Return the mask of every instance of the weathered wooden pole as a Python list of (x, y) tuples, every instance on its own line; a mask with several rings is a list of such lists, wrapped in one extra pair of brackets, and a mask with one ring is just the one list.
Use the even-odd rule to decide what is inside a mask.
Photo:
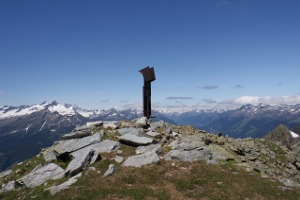
[(148, 120), (151, 116), (151, 82), (155, 80), (156, 80), (154, 69), (152, 66), (151, 69), (148, 65), (147, 67), (139, 71), (143, 76), (144, 80), (143, 93), (143, 110), (144, 116), (148, 118)]

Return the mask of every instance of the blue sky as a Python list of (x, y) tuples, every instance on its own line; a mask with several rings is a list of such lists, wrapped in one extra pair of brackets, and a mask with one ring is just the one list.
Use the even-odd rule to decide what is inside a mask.
[(157, 80), (152, 83), (152, 99), (154, 106), (184, 107), (189, 106), (213, 106), (220, 103), (300, 103), (300, 23), (300, 1), (294, 0), (133, 0), (0, 0), (0, 105), (13, 105), (32, 104), (55, 100), (61, 103), (70, 103), (86, 108), (106, 108), (115, 107), (124, 108), (141, 104), (143, 79), (138, 71), (148, 65), (154, 67)]

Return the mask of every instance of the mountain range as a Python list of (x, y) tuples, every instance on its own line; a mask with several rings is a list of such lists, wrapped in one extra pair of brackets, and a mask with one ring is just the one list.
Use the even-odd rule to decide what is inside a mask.
[[(101, 110), (98, 109), (92, 110), (83, 109), (77, 106), (68, 104), (63, 105), (54, 101), (50, 103), (44, 102), (38, 105), (22, 106), (15, 107), (11, 106), (0, 106), (0, 171), (7, 168), (13, 164), (37, 154), (41, 148), (49, 146), (63, 134), (72, 130), (76, 127), (80, 126), (90, 121), (110, 121), (131, 120), (142, 116), (142, 110), (138, 109), (133, 109), (119, 110), (115, 109)], [(154, 121), (162, 120), (173, 124), (188, 125), (213, 133), (220, 133), (236, 138), (244, 138), (248, 137), (259, 138), (264, 136), (280, 124), (284, 124), (296, 134), (300, 134), (300, 105), (279, 105), (273, 106), (262, 104), (257, 105), (245, 105), (237, 109), (230, 110), (214, 109), (196, 109), (192, 111), (184, 112), (178, 112), (153, 110)]]

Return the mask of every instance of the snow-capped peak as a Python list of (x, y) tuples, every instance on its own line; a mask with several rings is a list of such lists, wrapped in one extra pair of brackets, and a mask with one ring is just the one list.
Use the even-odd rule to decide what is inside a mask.
[(299, 135), (292, 131), (290, 131), (291, 134), (293, 138), (298, 138), (299, 136)]
[(45, 106), (47, 105), (33, 105), (31, 106), (26, 106), (22, 108), (18, 107), (2, 107), (0, 110), (0, 119), (6, 118), (17, 117), (25, 115), (28, 115), (41, 110), (45, 109)]
[(51, 112), (56, 112), (60, 114), (61, 115), (66, 115), (71, 116), (76, 114), (73, 108), (73, 106), (67, 107), (63, 105), (55, 103), (52, 104), (52, 105), (48, 107), (48, 110)]

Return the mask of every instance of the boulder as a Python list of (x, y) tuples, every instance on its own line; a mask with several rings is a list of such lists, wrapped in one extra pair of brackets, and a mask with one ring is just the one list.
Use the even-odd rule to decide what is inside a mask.
[(11, 181), (9, 182), (5, 184), (4, 184), (0, 190), (0, 195), (2, 193), (9, 192), (15, 190), (15, 181)]
[(48, 191), (49, 190), (52, 196), (53, 195), (54, 195), (59, 192), (63, 190), (67, 189), (73, 184), (77, 182), (78, 178), (80, 178), (82, 175), (82, 173), (80, 173), (75, 176), (68, 179), (69, 180), (57, 186), (53, 186), (49, 188), (45, 189), (45, 191)]
[(49, 163), (49, 164), (43, 167), (37, 169), (26, 175), (18, 180), (18, 182), (20, 182), (24, 183), (26, 187), (33, 188), (39, 186), (43, 184), (49, 180), (57, 180), (63, 177), (64, 177), (64, 170), (60, 167), (57, 165), (53, 163)]
[(158, 154), (162, 152), (162, 150), (163, 150), (161, 145), (159, 144), (150, 144), (152, 145), (145, 146), (141, 146), (137, 147), (135, 152), (137, 153), (135, 154), (144, 154), (150, 152), (154, 152), (158, 153)]
[(215, 160), (232, 160), (234, 159), (234, 155), (233, 155), (220, 146), (213, 144), (209, 145), (208, 147), (212, 154), (212, 158)]
[(81, 149), (70, 154), (73, 159), (71, 161), (68, 165), (65, 171), (65, 174), (68, 175), (73, 176), (79, 173), (80, 172), (89, 165), (95, 152), (95, 149), (94, 151), (90, 145), (88, 148)]
[(116, 155), (114, 160), (118, 163), (122, 163), (124, 160), (125, 159), (121, 156)]
[(192, 150), (186, 151), (182, 149), (178, 150), (172, 150), (165, 155), (164, 158), (166, 160), (171, 160), (186, 161), (190, 162), (193, 161), (197, 161), (202, 160), (207, 161), (212, 159), (212, 154), (208, 148), (204, 147), (199, 147), (199, 148)]
[(57, 156), (54, 151), (54, 148), (51, 147), (47, 149), (43, 149), (41, 153), (42, 154), (45, 161), (47, 162), (51, 162), (55, 160), (57, 160)]
[(114, 164), (110, 164), (108, 169), (103, 176), (104, 177), (106, 177), (110, 175), (115, 171), (115, 167)]
[(146, 132), (146, 136), (147, 135), (151, 137), (158, 138), (156, 139), (161, 139), (162, 137), (162, 135), (161, 134), (156, 132), (155, 132), (150, 131)]
[(118, 129), (119, 134), (122, 135), (128, 134), (133, 135), (134, 135), (138, 136), (143, 134), (144, 132), (142, 128), (138, 128), (130, 127), (128, 128), (124, 128)]
[(70, 153), (94, 143), (100, 142), (101, 135), (98, 133), (95, 134), (84, 138), (78, 139), (73, 139), (69, 140), (59, 141), (53, 146), (54, 151), (58, 156), (66, 153)]
[(151, 130), (153, 131), (157, 131), (159, 129), (165, 129), (165, 122), (161, 120), (161, 121), (151, 123), (150, 126)]
[(129, 145), (136, 146), (141, 146), (150, 144), (154, 143), (154, 140), (146, 137), (141, 137), (133, 135), (127, 134), (124, 135), (119, 137), (119, 141), (122, 143)]
[(147, 127), (149, 123), (149, 119), (148, 121), (147, 117), (140, 117), (142, 118), (138, 118), (135, 123), (135, 126), (137, 127), (144, 128), (142, 127)]
[(127, 159), (127, 160), (121, 165), (125, 167), (129, 166), (138, 167), (142, 167), (142, 166), (154, 163), (158, 163), (159, 162), (159, 158), (157, 154), (154, 152), (149, 152), (144, 154), (132, 156)]
[(121, 124), (119, 121), (104, 121), (103, 123), (103, 127), (106, 129), (113, 129), (114, 130), (119, 128)]
[(175, 148), (176, 149), (181, 149), (187, 151), (193, 150), (198, 148), (200, 147), (204, 147), (206, 146), (204, 142), (202, 142), (202, 138), (196, 135), (191, 135), (193, 136), (190, 136), (183, 138), (182, 139)]

